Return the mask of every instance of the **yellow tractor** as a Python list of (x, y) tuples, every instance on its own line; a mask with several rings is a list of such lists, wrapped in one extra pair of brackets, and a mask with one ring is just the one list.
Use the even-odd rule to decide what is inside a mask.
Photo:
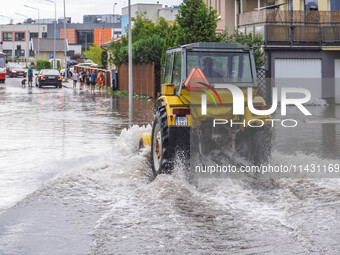
[[(145, 132), (140, 140), (140, 147), (151, 146), (151, 164), (154, 175), (171, 172), (178, 155), (188, 163), (191, 151), (194, 147), (201, 155), (206, 155), (215, 149), (229, 150), (245, 158), (252, 164), (261, 164), (267, 162), (271, 149), (271, 116), (251, 113), (251, 109), (262, 111), (267, 109), (263, 98), (256, 96), (257, 88), (256, 71), (254, 57), (251, 49), (239, 44), (217, 43), (192, 43), (167, 50), (160, 96), (157, 99), (157, 104), (151, 134)], [(249, 98), (251, 102), (252, 109), (249, 106)]]

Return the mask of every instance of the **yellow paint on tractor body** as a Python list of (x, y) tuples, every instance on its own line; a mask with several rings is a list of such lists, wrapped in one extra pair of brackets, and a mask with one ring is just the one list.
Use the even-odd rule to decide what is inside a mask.
[(144, 147), (145, 146), (151, 146), (151, 134), (146, 132), (145, 132), (143, 133), (142, 134), (142, 138)]
[[(190, 109), (190, 115), (187, 115), (188, 119), (188, 126), (199, 126), (202, 121), (213, 118), (216, 119), (224, 119), (236, 121), (241, 121), (245, 120), (245, 126), (248, 127), (248, 121), (250, 120), (259, 119), (264, 121), (264, 125), (271, 125), (271, 116), (269, 115), (258, 116), (251, 113), (247, 105), (245, 105), (245, 115), (233, 115), (233, 110), (232, 106), (233, 102), (233, 97), (231, 93), (228, 89), (216, 89), (221, 98), (222, 106), (219, 104), (215, 105), (213, 101), (210, 97), (207, 97), (207, 115), (201, 115), (201, 92), (189, 91), (183, 87), (179, 96), (175, 95), (169, 95), (169, 91), (162, 89), (162, 92), (166, 92), (166, 94), (162, 94), (156, 101), (161, 102), (166, 108), (168, 121), (168, 126), (175, 126), (175, 119), (176, 115), (173, 113), (173, 109), (178, 108), (183, 108)], [(264, 99), (261, 97), (255, 97), (257, 90), (253, 89), (253, 104), (258, 104), (266, 105)], [(244, 92), (244, 102), (247, 103), (247, 88), (241, 90)], [(165, 87), (169, 87), (168, 83)]]

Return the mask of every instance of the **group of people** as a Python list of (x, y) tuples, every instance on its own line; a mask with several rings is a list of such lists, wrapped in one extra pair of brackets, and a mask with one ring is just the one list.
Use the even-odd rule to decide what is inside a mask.
[(91, 91), (94, 91), (95, 89), (96, 83), (99, 87), (99, 90), (102, 90), (104, 85), (104, 74), (103, 72), (99, 72), (98, 77), (94, 70), (93, 70), (91, 74), (89, 71), (85, 72), (84, 70), (80, 69), (79, 73), (75, 72), (73, 74), (73, 88), (76, 89), (77, 87), (77, 83), (79, 80), (80, 84), (80, 90), (84, 88), (85, 85), (86, 87), (86, 89), (91, 89)]

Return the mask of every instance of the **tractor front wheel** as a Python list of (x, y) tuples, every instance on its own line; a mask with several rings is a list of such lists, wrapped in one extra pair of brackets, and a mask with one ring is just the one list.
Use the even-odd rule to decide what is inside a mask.
[(172, 167), (172, 159), (170, 153), (169, 134), (169, 130), (167, 120), (167, 115), (165, 107), (159, 107), (155, 115), (155, 118), (153, 124), (152, 130), (151, 145), (151, 164), (153, 173), (155, 177), (160, 174), (164, 174), (171, 173)]

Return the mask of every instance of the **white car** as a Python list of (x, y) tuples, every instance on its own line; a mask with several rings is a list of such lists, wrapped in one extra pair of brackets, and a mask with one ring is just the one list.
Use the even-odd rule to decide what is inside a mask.
[[(71, 78), (73, 74), (74, 70), (74, 69), (72, 66), (69, 70), (68, 78)], [(61, 69), (60, 74), (63, 78), (64, 77), (65, 71), (65, 69)]]
[(93, 67), (97, 67), (98, 65), (99, 64), (91, 63), (80, 63), (76, 65), (78, 66)]

